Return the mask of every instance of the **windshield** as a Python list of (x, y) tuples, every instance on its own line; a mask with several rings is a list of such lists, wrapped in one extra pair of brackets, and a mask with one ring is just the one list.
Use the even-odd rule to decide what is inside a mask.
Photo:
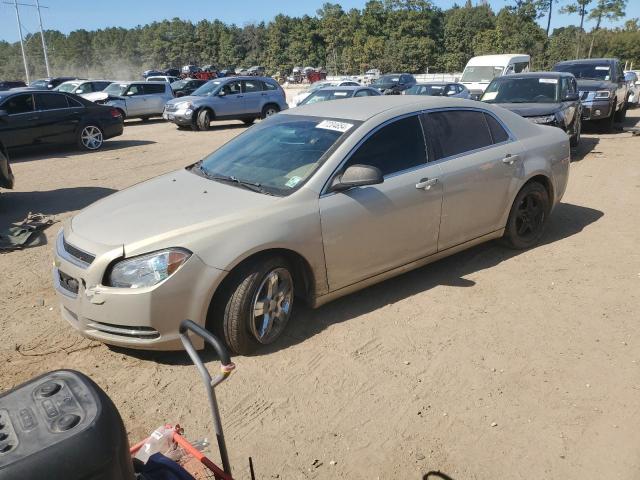
[(406, 93), (408, 95), (416, 95), (439, 96), (445, 96), (446, 85), (415, 85), (407, 90)]
[(331, 100), (347, 98), (351, 97), (354, 93), (354, 90), (319, 90), (306, 97), (299, 105), (311, 104), (324, 101)]
[(316, 82), (311, 85), (308, 90), (310, 92), (314, 92), (321, 88), (329, 86), (333, 85), (332, 84), (332, 83), (328, 81), (319, 81), (321, 82)]
[(329, 149), (356, 128), (356, 122), (349, 120), (332, 121), (320, 118), (292, 115), (278, 115), (247, 130), (201, 161), (192, 168), (193, 172), (210, 178), (221, 177), (221, 181), (233, 181), (237, 183), (248, 183), (259, 186), (267, 192), (278, 195), (287, 195), (300, 186), (312, 175)]
[(188, 80), (179, 80), (177, 81), (173, 81), (175, 82), (171, 83), (171, 87), (174, 89), (179, 88), (181, 88), (187, 85), (188, 84)]
[(81, 83), (79, 82), (65, 82), (53, 90), (70, 93), (73, 92)]
[(554, 103), (559, 101), (559, 82), (557, 78), (513, 78), (508, 76), (496, 79), (488, 86), (481, 98), (481, 101), (489, 103)]
[(220, 80), (213, 80), (206, 83), (195, 90), (191, 95), (194, 96), (210, 96), (216, 93), (220, 86), (224, 82)]
[(383, 84), (398, 83), (400, 79), (399, 75), (384, 75), (374, 81), (373, 83), (376, 84)]
[(467, 66), (464, 71), (460, 81), (465, 82), (490, 82), (493, 78), (498, 77), (502, 74), (504, 67), (502, 66)]
[(103, 90), (106, 93), (110, 95), (119, 96), (123, 95), (128, 86), (128, 84), (113, 83)]
[(602, 80), (606, 81), (610, 80), (610, 65), (603, 65), (580, 63), (575, 64), (568, 64), (556, 65), (554, 68), (555, 71), (568, 72), (573, 74), (578, 79)]

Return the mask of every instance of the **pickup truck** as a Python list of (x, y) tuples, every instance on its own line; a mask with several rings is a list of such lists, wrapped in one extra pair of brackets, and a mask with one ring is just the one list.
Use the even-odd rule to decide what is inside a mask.
[(613, 127), (614, 122), (620, 123), (624, 121), (628, 106), (629, 88), (624, 75), (623, 67), (619, 60), (614, 58), (602, 58), (600, 59), (589, 59), (571, 60), (557, 63), (552, 70), (556, 71), (573, 73), (577, 81), (580, 99), (583, 107), (582, 114), (583, 121), (596, 122), (606, 131), (610, 131)]

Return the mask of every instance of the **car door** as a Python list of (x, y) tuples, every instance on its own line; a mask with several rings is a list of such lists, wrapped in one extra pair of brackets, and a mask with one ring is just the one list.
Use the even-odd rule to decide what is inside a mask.
[(76, 131), (80, 120), (80, 114), (74, 109), (69, 106), (66, 96), (60, 93), (55, 93), (43, 92), (34, 94), (36, 111), (39, 115), (40, 134), (37, 142), (48, 143), (67, 143), (74, 140)]
[(123, 96), (126, 97), (126, 107), (127, 111), (126, 113), (127, 117), (133, 117), (146, 114), (148, 110), (146, 103), (146, 97), (143, 88), (143, 84), (131, 84), (125, 92)]
[(3, 113), (0, 117), (0, 138), (6, 148), (28, 145), (34, 142), (39, 133), (39, 114), (35, 113), (33, 94), (29, 93), (25, 93), (11, 96), (4, 101), (0, 106)]
[(253, 114), (257, 115), (261, 113), (263, 105), (267, 103), (266, 98), (268, 93), (264, 90), (262, 81), (255, 79), (242, 81), (242, 90), (244, 95), (243, 112), (245, 114)]
[(574, 98), (574, 96), (578, 95), (577, 84), (573, 78), (566, 77), (562, 77), (561, 82), (560, 99), (562, 103), (562, 113), (565, 119), (564, 125), (568, 128), (567, 133), (570, 135), (575, 133), (576, 123), (576, 119), (580, 117), (579, 103), (574, 99), (569, 101), (569, 98)]
[(616, 92), (618, 105), (622, 108), (626, 100), (628, 87), (624, 77), (624, 73), (622, 65), (617, 61), (614, 66), (615, 66), (615, 74), (617, 77), (617, 87)]
[(520, 145), (492, 114), (473, 109), (448, 109), (428, 113), (425, 117), (427, 135), (434, 143), (434, 154), (442, 171), (440, 178), (444, 190), (438, 249), (440, 251), (503, 228), (500, 222), (508, 205), (515, 181), (515, 174), (519, 166)]
[(236, 80), (225, 83), (220, 90), (223, 95), (218, 95), (215, 99), (215, 104), (214, 109), (216, 117), (226, 117), (231, 116), (244, 115), (244, 96), (242, 93), (241, 81)]
[(165, 94), (167, 86), (164, 81), (163, 83), (147, 83), (143, 85), (145, 101), (146, 114), (152, 114), (159, 115), (163, 112), (165, 104), (168, 99)]
[(324, 192), (319, 201), (325, 259), (330, 290), (336, 290), (372, 276), (406, 264), (436, 252), (442, 200), (442, 188), (439, 181), (440, 169), (437, 164), (427, 163), (427, 157), (424, 136), (419, 115), (412, 115), (395, 119), (370, 132), (335, 173), (341, 173), (350, 165), (365, 164), (379, 167), (385, 177), (382, 184), (355, 188), (342, 192)]

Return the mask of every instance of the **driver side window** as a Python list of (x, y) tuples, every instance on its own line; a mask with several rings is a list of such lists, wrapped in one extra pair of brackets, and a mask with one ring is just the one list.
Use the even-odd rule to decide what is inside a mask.
[(130, 96), (134, 96), (141, 95), (143, 94), (142, 89), (140, 85), (136, 85), (134, 84), (129, 87), (125, 95)]
[(239, 81), (233, 81), (228, 83), (223, 86), (223, 89), (226, 95), (240, 94), (241, 92), (241, 82)]
[(343, 170), (350, 166), (358, 164), (374, 166), (380, 169), (384, 177), (389, 175), (419, 166), (427, 163), (426, 150), (422, 128), (418, 116), (414, 115), (396, 121), (383, 127), (367, 139), (349, 159), (344, 165)]

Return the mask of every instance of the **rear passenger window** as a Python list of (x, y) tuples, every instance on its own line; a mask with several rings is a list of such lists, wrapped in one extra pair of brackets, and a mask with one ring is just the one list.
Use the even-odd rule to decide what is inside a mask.
[(277, 90), (277, 86), (269, 82), (264, 82), (265, 89), (268, 90)]
[(25, 94), (23, 95), (17, 95), (10, 98), (3, 104), (0, 108), (6, 110), (9, 115), (16, 114), (32, 112), (34, 108), (33, 103), (33, 96), (30, 94)]
[(61, 94), (41, 94), (35, 94), (36, 108), (38, 110), (48, 110), (68, 108), (68, 104), (65, 96)]
[(385, 176), (421, 165), (426, 163), (426, 151), (423, 134), (420, 122), (417, 116), (412, 116), (394, 122), (382, 128), (365, 141), (349, 159), (345, 165), (345, 169), (349, 166), (359, 164), (375, 166), (379, 168)]
[(165, 92), (166, 87), (164, 83), (162, 84), (155, 84), (149, 83), (144, 85), (144, 94), (160, 94)]
[(505, 142), (509, 139), (509, 135), (496, 119), (492, 115), (486, 114), (485, 115), (486, 120), (489, 126), (493, 141), (494, 144)]
[(244, 89), (245, 93), (259, 92), (262, 91), (262, 82), (258, 80), (247, 80), (243, 82), (245, 87)]
[(492, 136), (482, 111), (449, 111), (429, 113), (426, 117), (428, 126), (429, 136), (435, 140), (434, 148), (436, 159), (449, 157), (492, 145)]

